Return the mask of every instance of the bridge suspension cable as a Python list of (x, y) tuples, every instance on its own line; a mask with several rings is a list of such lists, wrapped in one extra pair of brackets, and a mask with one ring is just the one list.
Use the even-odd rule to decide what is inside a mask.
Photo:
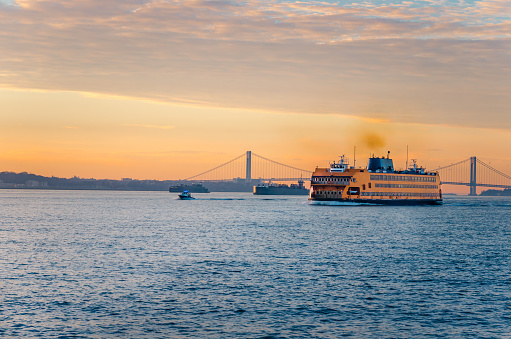
[[(229, 165), (236, 164), (234, 163), (240, 159), (247, 157), (245, 153), (231, 160), (213, 168), (193, 176), (186, 179), (184, 180), (191, 180), (196, 179), (196, 178), (205, 176), (206, 174), (210, 174), (213, 172), (226, 167)], [(225, 177), (225, 172), (233, 173), (232, 168), (231, 168), (226, 171), (223, 171), (224, 173), (219, 173), (216, 180), (228, 179)], [(235, 167), (239, 167), (241, 166), (237, 166)], [(233, 171), (236, 172), (238, 171)], [(207, 180), (209, 179), (204, 179)]]
[(296, 181), (302, 178), (309, 179), (312, 173), (311, 171), (305, 170), (276, 161), (253, 153), (249, 151), (244, 154), (211, 169), (187, 178), (186, 180), (197, 180), (205, 181), (209, 180), (216, 181), (222, 180), (245, 179), (251, 180), (251, 179), (275, 181)]
[(455, 166), (456, 166), (470, 162), (470, 158), (463, 160), (456, 163), (441, 167), (433, 170), (433, 172), (439, 171), (444, 169), (451, 168)]
[(511, 181), (511, 176), (508, 175), (494, 168), (478, 159), (477, 158), (477, 163), (485, 167), (489, 170), (497, 175), (498, 175), (502, 177)]
[(255, 164), (253, 171), (253, 177), (262, 179), (263, 180), (286, 181), (296, 181), (303, 178), (308, 180), (312, 174), (312, 171), (301, 169), (293, 166), (287, 165), (265, 157), (261, 156), (257, 154), (253, 153)]

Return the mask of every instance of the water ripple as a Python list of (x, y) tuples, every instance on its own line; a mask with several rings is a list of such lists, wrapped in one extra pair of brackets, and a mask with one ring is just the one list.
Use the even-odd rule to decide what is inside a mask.
[(411, 337), (496, 338), (508, 337), (511, 332), (511, 294), (510, 225), (511, 199), (449, 197), (443, 206), (427, 207), (335, 206), (308, 204), (304, 197), (266, 198), (240, 193), (212, 193), (206, 197), (185, 203), (166, 192), (128, 192), (28, 191), (2, 190), (0, 196), (0, 336), (10, 338), (102, 338), (111, 337), (134, 338), (407, 338)]

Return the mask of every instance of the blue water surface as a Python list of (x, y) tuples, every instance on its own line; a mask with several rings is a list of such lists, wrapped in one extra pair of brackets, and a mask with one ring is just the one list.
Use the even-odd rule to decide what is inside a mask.
[(511, 337), (511, 199), (500, 197), (447, 197), (442, 206), (348, 206), (310, 205), (304, 196), (256, 196), (246, 193), (223, 193), (195, 194), (197, 200), (183, 201), (168, 192), (57, 191), (34, 190), (0, 190), (0, 338), (243, 338), (496, 338)]

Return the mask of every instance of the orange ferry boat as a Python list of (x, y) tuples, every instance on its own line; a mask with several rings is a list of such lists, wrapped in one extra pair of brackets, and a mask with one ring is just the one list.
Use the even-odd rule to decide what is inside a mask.
[(390, 151), (386, 157), (370, 157), (367, 168), (351, 168), (343, 155), (339, 162), (333, 162), (329, 168), (316, 168), (311, 178), (311, 186), (308, 200), (317, 201), (333, 201), (359, 203), (402, 205), (437, 204), (442, 203), (441, 185), (439, 176), (437, 172), (426, 172), (424, 168), (417, 167), (416, 163), (410, 168), (404, 171), (395, 171), (393, 164), (393, 160), (389, 157)]

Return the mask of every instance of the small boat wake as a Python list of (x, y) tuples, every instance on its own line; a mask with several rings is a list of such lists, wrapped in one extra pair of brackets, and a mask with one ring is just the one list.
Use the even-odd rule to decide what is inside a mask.
[(198, 199), (201, 200), (210, 200), (221, 201), (225, 201), (242, 200), (247, 200), (243, 198), (206, 198), (204, 199)]
[(180, 198), (176, 200), (192, 200), (209, 201), (230, 201), (247, 200), (243, 198), (200, 198), (194, 197), (191, 199), (184, 199)]
[(176, 200), (192, 200), (211, 201), (222, 201), (247, 200), (244, 198), (202, 198), (192, 197), (190, 193), (188, 191), (185, 195), (185, 192), (181, 193), (183, 194), (178, 195), (178, 199)]

